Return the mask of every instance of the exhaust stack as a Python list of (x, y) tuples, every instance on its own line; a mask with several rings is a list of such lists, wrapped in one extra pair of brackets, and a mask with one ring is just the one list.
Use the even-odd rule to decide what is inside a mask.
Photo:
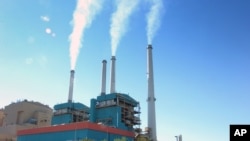
[(74, 78), (75, 71), (73, 70), (71, 70), (70, 73), (70, 80), (69, 89), (68, 102), (71, 103), (72, 103), (73, 92)]
[(111, 74), (110, 89), (110, 93), (115, 93), (116, 92), (115, 87), (115, 65), (116, 57), (114, 56), (112, 56), (111, 61)]
[(154, 94), (154, 85), (153, 68), (152, 50), (152, 45), (148, 45), (147, 52), (147, 72), (148, 90), (148, 100), (147, 98), (148, 106), (148, 124), (149, 130), (150, 140), (155, 141), (157, 141), (156, 132), (156, 123), (155, 106), (155, 102), (156, 100)]
[(102, 69), (102, 78), (101, 91), (101, 95), (105, 95), (106, 93), (106, 67), (107, 61), (105, 60), (103, 60), (102, 63), (103, 64)]

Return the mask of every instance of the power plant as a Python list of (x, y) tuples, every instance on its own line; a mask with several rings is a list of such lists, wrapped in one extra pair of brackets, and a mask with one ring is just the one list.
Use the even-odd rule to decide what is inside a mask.
[(90, 100), (90, 106), (73, 101), (73, 93), (75, 70), (70, 70), (70, 78), (68, 98), (67, 102), (55, 105), (53, 114), (50, 126), (28, 129), (18, 131), (18, 141), (28, 141), (41, 140), (52, 141), (56, 140), (79, 141), (114, 141), (118, 140), (131, 141), (157, 141), (156, 122), (155, 104), (154, 85), (153, 68), (152, 45), (148, 45), (147, 50), (147, 68), (148, 90), (148, 96), (147, 100), (148, 106), (148, 125), (147, 130), (143, 132), (140, 128), (141, 123), (140, 114), (140, 103), (132, 97), (124, 93), (118, 93), (115, 88), (116, 84), (116, 56), (111, 56), (110, 83), (110, 93), (106, 93), (106, 86), (107, 60), (102, 60), (101, 92), (97, 97)]

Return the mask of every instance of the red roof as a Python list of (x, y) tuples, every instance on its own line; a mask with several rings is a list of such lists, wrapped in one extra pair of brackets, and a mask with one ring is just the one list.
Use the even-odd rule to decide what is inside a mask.
[(94, 130), (104, 132), (113, 133), (111, 134), (116, 134), (129, 137), (133, 137), (135, 136), (134, 132), (130, 131), (123, 130), (107, 126), (89, 122), (76, 122), (78, 123), (73, 123), (61, 125), (57, 125), (46, 127), (42, 127), (29, 129), (19, 130), (17, 133), (18, 136), (33, 134), (49, 133), (54, 132), (58, 132), (74, 130)]

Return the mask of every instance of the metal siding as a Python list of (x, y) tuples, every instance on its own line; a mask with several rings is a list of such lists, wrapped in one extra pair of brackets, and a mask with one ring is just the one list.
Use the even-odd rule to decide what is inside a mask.
[(97, 101), (103, 101), (113, 99), (117, 98), (116, 97), (116, 93), (112, 94), (110, 94), (102, 95), (97, 97)]
[(70, 114), (65, 114), (63, 115), (53, 116), (52, 121), (52, 125), (62, 124), (67, 123), (71, 123), (72, 117), (72, 115)]
[(108, 132), (112, 134), (115, 134), (124, 136), (133, 137), (134, 135), (135, 134), (131, 131), (123, 130), (117, 128), (113, 128), (108, 126), (95, 124), (96, 123), (84, 122), (80, 122), (78, 123), (74, 123), (62, 125), (52, 126), (48, 127), (36, 128), (31, 129), (19, 130), (17, 134), (18, 134), (18, 136), (30, 135), (35, 134), (43, 134), (55, 132), (61, 132), (75, 130), (93, 130), (103, 132)]
[[(117, 106), (112, 106), (114, 107), (108, 107), (96, 109), (96, 119), (98, 120), (111, 118), (112, 120), (110, 124), (108, 124), (106, 125), (113, 126), (119, 128), (120, 120), (119, 116), (118, 118), (117, 116), (117, 115), (120, 116), (121, 114), (121, 108)], [(105, 122), (104, 124), (106, 124)], [(118, 122), (117, 120), (118, 119)]]
[(81, 103), (67, 103), (69, 102), (65, 103), (58, 104), (54, 106), (54, 110), (64, 109), (71, 108), (80, 110), (83, 109), (89, 109), (89, 107)]
[(62, 141), (71, 140), (73, 141), (75, 139), (82, 139), (87, 137), (87, 131), (81, 130), (76, 130), (74, 131), (69, 131), (59, 132), (55, 132), (40, 134), (36, 134), (20, 136), (18, 137), (17, 141)]

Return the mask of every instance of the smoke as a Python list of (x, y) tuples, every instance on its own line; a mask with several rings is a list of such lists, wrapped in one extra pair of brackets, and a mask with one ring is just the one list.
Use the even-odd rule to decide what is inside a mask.
[(85, 29), (89, 27), (91, 24), (96, 14), (100, 11), (102, 3), (102, 0), (77, 0), (77, 3), (76, 8), (73, 14), (73, 18), (72, 23), (73, 28), (72, 32), (69, 37), (70, 41), (70, 54), (71, 70), (74, 70), (79, 52), (80, 47), (81, 49), (82, 43), (81, 45), (81, 40), (83, 37)]
[(132, 13), (137, 5), (139, 0), (117, 0), (116, 3), (116, 11), (112, 14), (111, 21), (110, 31), (111, 39), (111, 44), (112, 56), (115, 56), (118, 44), (119, 44), (121, 37), (125, 34), (129, 18)]
[(148, 44), (151, 44), (156, 32), (160, 26), (161, 14), (162, 16), (163, 10), (163, 4), (162, 0), (148, 0), (150, 1), (152, 5), (151, 5), (149, 13), (147, 15), (147, 36)]

